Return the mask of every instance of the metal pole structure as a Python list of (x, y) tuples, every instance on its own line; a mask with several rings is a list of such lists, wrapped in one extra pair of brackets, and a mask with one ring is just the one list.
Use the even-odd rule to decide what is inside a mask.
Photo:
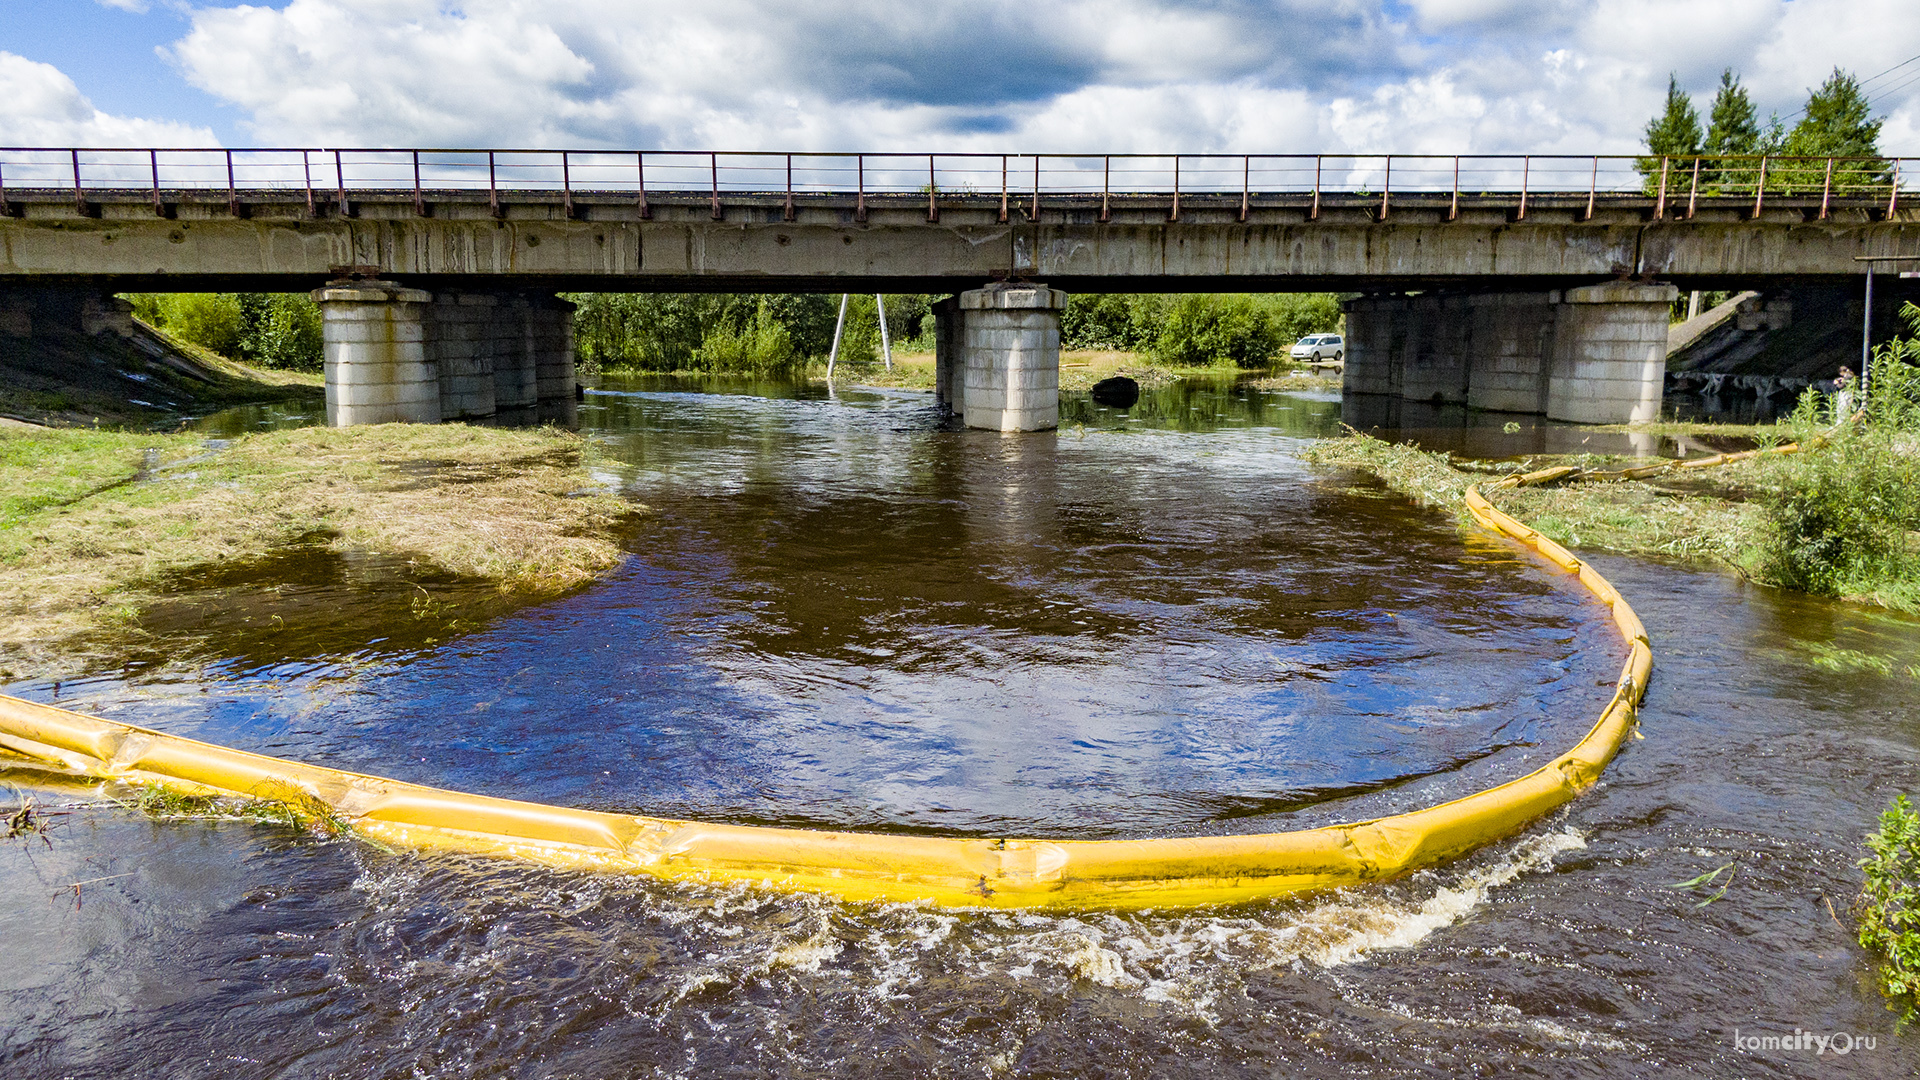
[(1863, 331), (1862, 354), (1860, 377), (1860, 405), (1865, 406), (1869, 390), (1871, 374), (1871, 340), (1874, 273), (1874, 262), (1868, 261), (1866, 267), (1865, 294), (1863, 308)]
[(836, 360), (841, 343), (848, 305), (848, 294), (843, 294), (840, 306), (827, 368), (827, 378), (830, 390)]
[(890, 342), (883, 302), (882, 294), (875, 294), (877, 311), (883, 350), (883, 357), (886, 370), (892, 371)]

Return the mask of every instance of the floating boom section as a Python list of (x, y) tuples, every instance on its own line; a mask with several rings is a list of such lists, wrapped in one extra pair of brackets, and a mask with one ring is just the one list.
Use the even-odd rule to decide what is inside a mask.
[[(1493, 506), (1475, 486), (1466, 492), (1465, 505), (1478, 524), (1511, 537), (1572, 577), (1607, 609), (1629, 652), (1611, 697), (1585, 738), (1547, 764), (1513, 781), (1427, 809), (1317, 829), (1258, 835), (1095, 841), (923, 837), (725, 825), (564, 808), (450, 791), (230, 749), (0, 695), (0, 746), (92, 776), (185, 791), (281, 802), (298, 814), (341, 820), (356, 833), (392, 845), (510, 857), (563, 867), (638, 873), (671, 880), (730, 881), (829, 893), (852, 901), (923, 901), (951, 907), (1106, 909), (1168, 908), (1240, 903), (1285, 894), (1385, 880), (1460, 855), (1517, 831), (1591, 787), (1633, 728), (1653, 662), (1645, 628), (1628, 603), (1604, 577), (1561, 546)], [(1581, 470), (1563, 467), (1502, 479), (1494, 487), (1546, 484), (1577, 477)], [(1682, 464), (1693, 469), (1750, 457), (1750, 452)]]

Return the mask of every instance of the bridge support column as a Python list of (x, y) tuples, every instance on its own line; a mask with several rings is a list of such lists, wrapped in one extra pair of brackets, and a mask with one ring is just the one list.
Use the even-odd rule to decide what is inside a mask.
[(1679, 293), (1674, 286), (1613, 282), (1566, 291), (1555, 322), (1553, 363), (1548, 381), (1546, 411), (1548, 418), (1593, 423), (1637, 422), (1659, 420), (1664, 384), (1670, 305)]
[(427, 306), (427, 355), (438, 367), (442, 417), (449, 419), (503, 418), (509, 420), (569, 423), (577, 420), (572, 318), (574, 305), (558, 298), (483, 292), (442, 292)]
[(1381, 394), (1429, 404), (1463, 404), (1488, 411), (1544, 414), (1552, 419), (1591, 423), (1624, 423), (1658, 419), (1664, 380), (1668, 306), (1678, 292), (1671, 286), (1613, 282), (1561, 292), (1364, 297), (1348, 302), (1344, 388), (1347, 394)]
[(956, 357), (962, 370), (964, 421), (969, 428), (1005, 431), (1039, 431), (1057, 428), (1059, 412), (1059, 349), (1061, 318), (1067, 294), (1039, 285), (999, 283), (958, 296), (960, 320)]
[(957, 295), (936, 301), (931, 307), (934, 324), (935, 356), (935, 405), (943, 412), (953, 415), (964, 415), (964, 369), (957, 361), (960, 337), (961, 314)]
[(530, 315), (534, 344), (535, 394), (539, 420), (569, 426), (578, 423), (578, 413), (576, 393), (575, 346), (573, 317), (576, 305), (556, 296), (541, 296), (533, 302)]
[(426, 311), (430, 294), (383, 281), (334, 282), (310, 294), (322, 311), (327, 418), (330, 426), (399, 422), (437, 423), (441, 419), (439, 367), (426, 353)]

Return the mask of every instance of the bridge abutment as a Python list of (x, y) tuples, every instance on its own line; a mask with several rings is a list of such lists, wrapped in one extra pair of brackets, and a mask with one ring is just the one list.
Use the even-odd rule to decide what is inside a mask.
[(438, 423), (442, 417), (439, 366), (427, 351), (426, 312), (432, 296), (426, 292), (383, 281), (334, 282), (310, 294), (321, 308), (327, 420), (330, 427), (393, 422)]
[(1061, 319), (1067, 294), (1041, 285), (998, 283), (959, 294), (944, 320), (936, 308), (936, 383), (940, 382), (938, 341), (949, 340), (949, 384), (957, 391), (958, 411), (969, 428), (1011, 432), (1052, 430), (1059, 425), (1059, 354)]
[(1616, 282), (1559, 292), (1361, 297), (1348, 303), (1344, 389), (1348, 394), (1383, 394), (1431, 404), (1464, 404), (1478, 409), (1545, 415), (1552, 419), (1594, 423), (1622, 423), (1658, 419), (1664, 380), (1669, 303), (1678, 293), (1672, 286)]

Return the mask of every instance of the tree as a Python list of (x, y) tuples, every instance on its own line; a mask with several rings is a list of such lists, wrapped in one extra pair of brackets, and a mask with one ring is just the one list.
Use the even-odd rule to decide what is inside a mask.
[(1648, 150), (1654, 156), (1640, 159), (1637, 167), (1645, 179), (1649, 193), (1657, 189), (1662, 168), (1661, 157), (1690, 158), (1702, 152), (1702, 138), (1699, 115), (1688, 96), (1677, 85), (1677, 75), (1671, 74), (1663, 112), (1649, 121), (1645, 129), (1645, 138)]
[[(1871, 106), (1855, 77), (1837, 66), (1824, 83), (1810, 94), (1803, 116), (1786, 136), (1781, 153), (1792, 157), (1881, 157), (1877, 139), (1885, 119), (1871, 117)], [(1837, 166), (1833, 176), (1834, 190), (1857, 190), (1888, 181), (1887, 171), (1879, 162), (1859, 162)], [(1791, 189), (1814, 190), (1825, 184), (1824, 165), (1809, 163), (1795, 168), (1791, 177), (1781, 177)]]
[(1725, 186), (1736, 185), (1744, 181), (1750, 184), (1757, 175), (1754, 163), (1727, 160), (1762, 153), (1762, 134), (1754, 107), (1745, 89), (1730, 67), (1724, 71), (1710, 111), (1710, 125), (1705, 144), (1705, 151), (1714, 157), (1712, 170), (1702, 182)]

